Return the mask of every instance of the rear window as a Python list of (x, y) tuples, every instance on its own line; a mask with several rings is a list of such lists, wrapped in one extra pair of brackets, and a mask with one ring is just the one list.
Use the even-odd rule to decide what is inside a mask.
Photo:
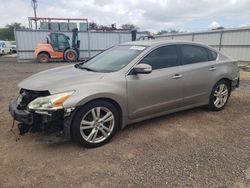
[(210, 61), (215, 61), (217, 58), (217, 53), (213, 51), (208, 49), (209, 62)]
[(182, 55), (182, 62), (184, 65), (196, 63), (205, 62), (209, 60), (208, 58), (208, 54), (205, 48), (197, 46), (191, 45), (181, 45), (180, 47)]

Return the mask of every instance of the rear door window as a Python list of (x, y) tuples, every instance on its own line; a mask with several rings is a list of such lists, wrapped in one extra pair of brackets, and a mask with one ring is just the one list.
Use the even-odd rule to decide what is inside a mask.
[(208, 49), (209, 62), (210, 61), (215, 61), (217, 58), (217, 53), (214, 51)]
[(174, 45), (170, 45), (168, 46), (160, 47), (157, 49), (149, 53), (141, 62), (142, 63), (148, 64), (151, 65), (153, 70), (165, 68), (170, 67), (178, 66), (179, 64), (179, 60), (178, 56), (177, 47)]
[(205, 62), (209, 60), (208, 55), (208, 53), (206, 49), (202, 47), (193, 45), (180, 45), (180, 49), (182, 56), (182, 64), (186, 65), (188, 64), (192, 64), (196, 63)]

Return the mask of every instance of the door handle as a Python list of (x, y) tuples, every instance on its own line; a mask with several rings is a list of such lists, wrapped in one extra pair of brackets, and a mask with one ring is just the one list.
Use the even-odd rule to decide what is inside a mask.
[(213, 66), (211, 67), (210, 67), (209, 71), (213, 71), (217, 69), (217, 68)]
[(183, 77), (184, 76), (180, 74), (176, 74), (171, 78), (174, 79), (178, 79)]

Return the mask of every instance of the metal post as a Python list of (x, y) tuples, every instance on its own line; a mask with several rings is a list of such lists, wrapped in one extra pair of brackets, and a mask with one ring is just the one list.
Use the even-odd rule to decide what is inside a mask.
[(88, 57), (91, 58), (90, 47), (90, 33), (91, 32), (87, 31), (88, 37)]
[(68, 19), (67, 25), (68, 29), (67, 27), (68, 31), (70, 31), (70, 20)]
[(35, 23), (35, 27), (37, 30), (37, 15), (36, 11), (37, 7), (37, 0), (32, 0), (31, 3), (32, 3), (32, 7), (34, 11)]
[(222, 43), (223, 31), (221, 31), (220, 34), (219, 49), (219, 51), (221, 51)]
[(122, 34), (118, 33), (118, 39), (119, 45), (121, 42), (121, 35)]
[(192, 41), (194, 41), (194, 37), (195, 37), (194, 33), (192, 33)]
[(17, 38), (16, 30), (14, 27), (14, 36), (16, 43), (17, 57), (18, 61), (20, 57), (19, 53), (19, 49), (18, 51), (19, 47), (19, 46)]

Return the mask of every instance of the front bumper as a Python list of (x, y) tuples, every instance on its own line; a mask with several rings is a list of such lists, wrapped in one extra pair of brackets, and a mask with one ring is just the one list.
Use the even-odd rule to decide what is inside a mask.
[(47, 131), (51, 132), (63, 130), (64, 116), (64, 110), (52, 111), (49, 112), (45, 111), (43, 113), (39, 112), (33, 112), (26, 110), (19, 109), (18, 104), (16, 99), (12, 99), (9, 104), (9, 111), (11, 115), (14, 119), (22, 124), (26, 125), (30, 125), (32, 128), (31, 127), (32, 132), (36, 132)]
[(28, 124), (28, 125), (32, 125), (33, 123), (33, 113), (31, 113), (26, 110), (20, 110), (16, 107), (18, 107), (17, 101), (16, 99), (12, 99), (9, 104), (9, 111), (12, 117), (17, 121), (21, 123)]
[(239, 77), (233, 80), (232, 81), (232, 90), (237, 89), (235, 88), (239, 88), (240, 84), (240, 78)]

